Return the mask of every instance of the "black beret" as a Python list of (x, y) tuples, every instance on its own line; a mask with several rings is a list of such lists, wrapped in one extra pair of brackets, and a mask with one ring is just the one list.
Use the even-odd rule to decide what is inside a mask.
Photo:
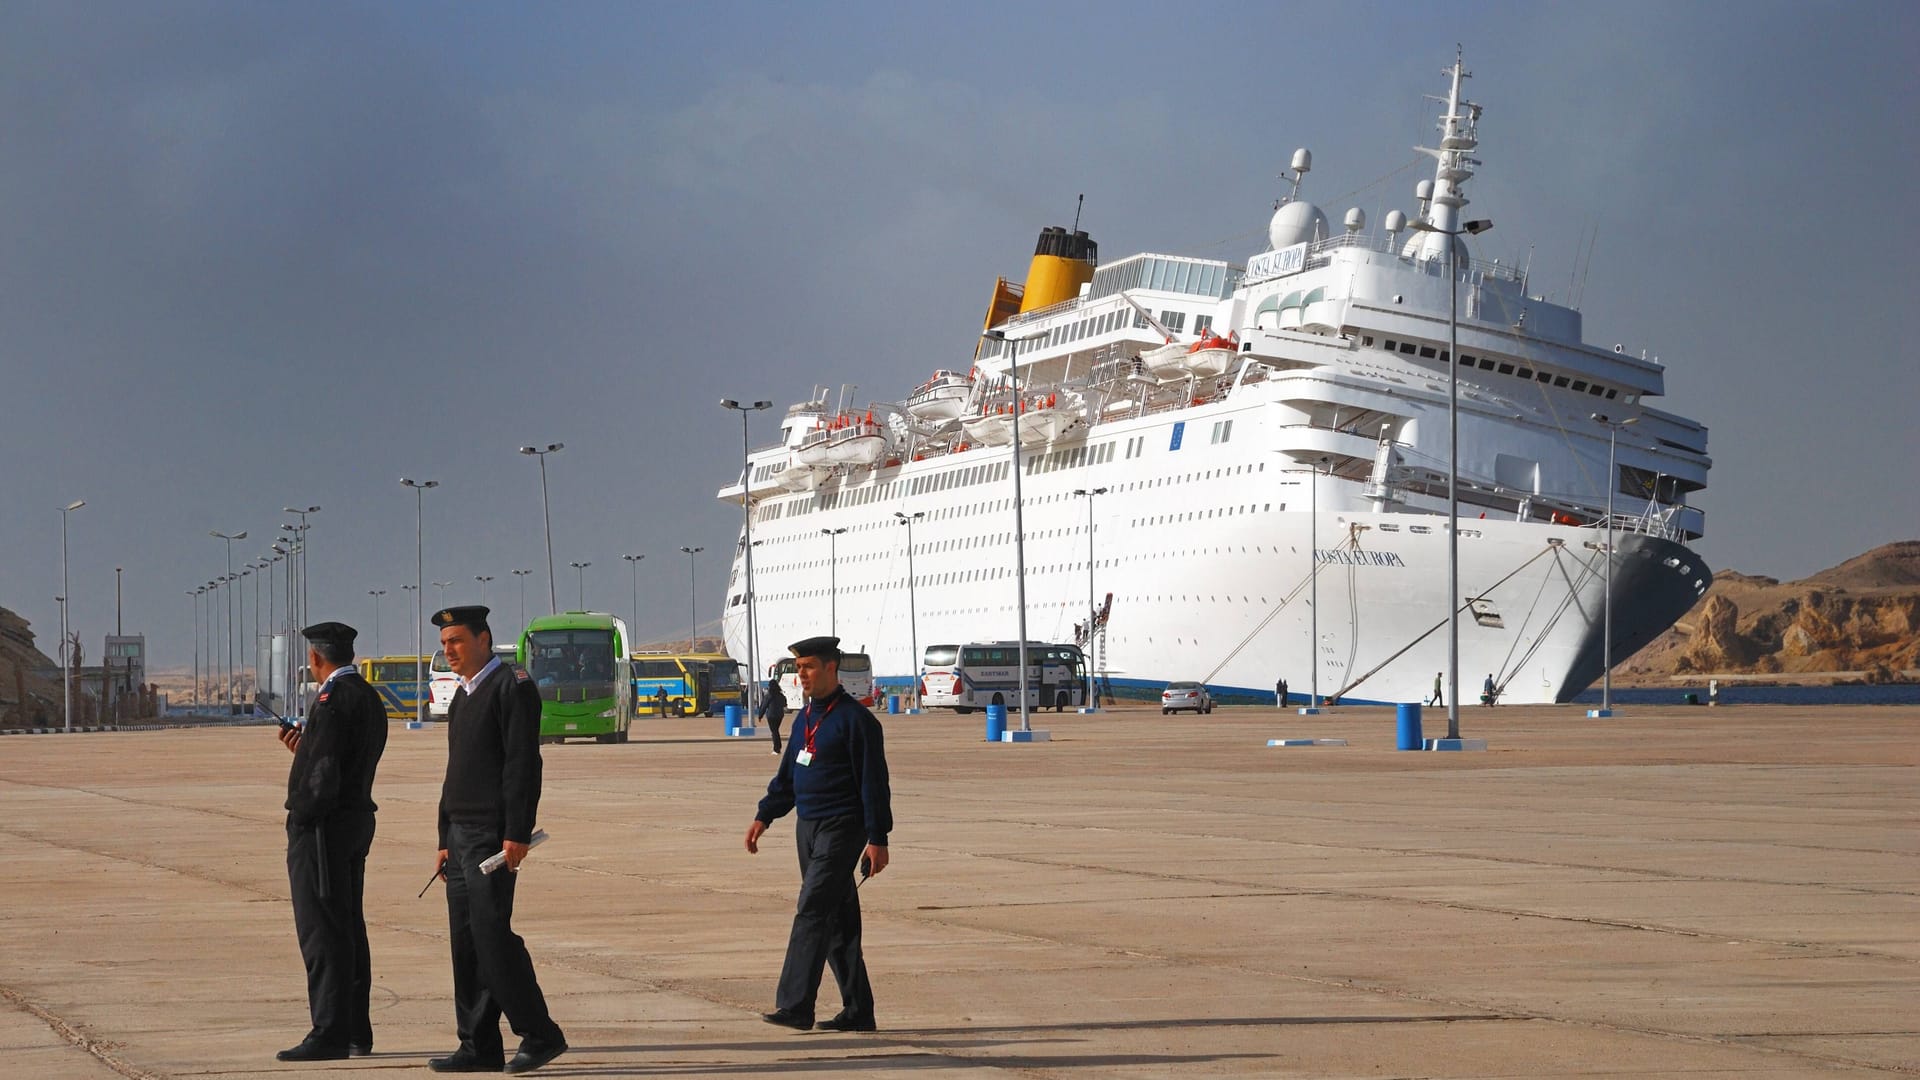
[(340, 622), (328, 621), (305, 627), (302, 631), (303, 637), (309, 641), (317, 644), (351, 646), (357, 637), (357, 629)]
[(814, 657), (837, 662), (841, 655), (839, 647), (840, 639), (834, 636), (815, 636), (795, 643), (789, 646), (790, 653), (797, 658)]
[(491, 609), (480, 605), (460, 605), (445, 608), (433, 614), (430, 621), (436, 626), (443, 628), (458, 625), (465, 626), (477, 632), (482, 629), (488, 629), (487, 618)]

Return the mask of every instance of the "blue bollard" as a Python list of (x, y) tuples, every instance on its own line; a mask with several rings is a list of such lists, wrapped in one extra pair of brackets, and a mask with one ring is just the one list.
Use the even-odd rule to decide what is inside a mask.
[(1404, 751), (1418, 751), (1423, 749), (1422, 728), (1421, 719), (1422, 705), (1417, 703), (1402, 703), (1397, 706), (1397, 749)]
[(899, 714), (901, 710), (900, 703), (900, 697), (897, 695), (889, 695), (888, 700), (888, 708), (887, 710), (889, 714)]
[(744, 711), (742, 706), (735, 704), (725, 705), (723, 732), (729, 732), (742, 726)]
[(993, 742), (1001, 742), (1006, 724), (1006, 707), (1002, 705), (987, 705), (986, 710), (986, 741)]

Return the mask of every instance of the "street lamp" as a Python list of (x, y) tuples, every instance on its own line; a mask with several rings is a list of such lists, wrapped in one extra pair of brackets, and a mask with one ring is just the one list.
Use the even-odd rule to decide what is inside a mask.
[(556, 453), (564, 449), (564, 443), (555, 442), (548, 445), (543, 449), (532, 446), (523, 446), (518, 449), (521, 454), (535, 456), (539, 458), (542, 487), (543, 517), (544, 522), (549, 575), (549, 597), (551, 613), (558, 613), (555, 583), (550, 511), (545, 458), (548, 454)]
[(758, 400), (748, 405), (727, 397), (719, 402), (723, 408), (740, 412), (742, 423), (743, 455), (742, 488), (745, 558), (744, 566), (747, 633), (747, 664), (750, 677), (747, 681), (747, 708), (749, 717), (757, 715), (758, 686), (754, 608), (755, 601), (752, 556), (754, 544), (751, 533), (753, 510), (750, 494), (751, 486), (748, 416), (750, 412), (766, 410), (772, 406), (772, 401)]
[(1328, 466), (1331, 457), (1321, 455), (1310, 473), (1310, 654), (1310, 700), (1306, 715), (1318, 714), (1320, 701), (1317, 686), (1318, 670), (1321, 665), (1320, 654), (1320, 639), (1317, 627), (1318, 604), (1317, 599), (1317, 581), (1320, 564), (1318, 556), (1317, 507), (1317, 479), (1322, 469)]
[(925, 512), (917, 511), (911, 514), (896, 511), (894, 517), (907, 527), (907, 548), (909, 579), (910, 646), (911, 650), (910, 669), (912, 679), (911, 688), (913, 707), (917, 710), (920, 706), (920, 674), (921, 656), (917, 644), (917, 607), (915, 599), (915, 581), (913, 523), (925, 517)]
[(424, 726), (428, 718), (428, 695), (423, 653), (424, 644), (423, 631), (425, 620), (423, 609), (424, 583), (424, 491), (439, 486), (436, 480), (417, 481), (402, 476), (400, 483), (416, 492), (416, 582), (410, 586), (403, 585), (403, 589), (411, 589), (414, 595), (415, 617), (413, 621), (415, 628), (416, 684), (415, 689), (417, 708), (416, 721)]
[(64, 730), (71, 732), (71, 675), (68, 643), (70, 635), (68, 598), (70, 594), (68, 555), (68, 517), (71, 512), (86, 505), (85, 500), (76, 500), (68, 505), (60, 508), (62, 527), (61, 565), (62, 569), (62, 593), (60, 598), (61, 632), (60, 650), (63, 678), (63, 698)]
[(1089, 618), (1086, 624), (1086, 649), (1085, 656), (1088, 660), (1086, 698), (1086, 705), (1090, 711), (1098, 711), (1094, 682), (1094, 666), (1091, 660), (1094, 649), (1094, 638), (1097, 609), (1095, 604), (1094, 569), (1094, 525), (1093, 514), (1095, 497), (1109, 493), (1107, 486), (1091, 489), (1075, 489), (1073, 494), (1087, 498), (1088, 521), (1087, 530), (1089, 558), (1088, 563), (1088, 586)]
[(1012, 472), (1014, 495), (1016, 566), (1016, 600), (1018, 611), (1020, 682), (1020, 719), (1022, 732), (1030, 732), (1028, 697), (1029, 677), (1027, 650), (1027, 617), (1024, 582), (1024, 521), (1021, 490), (1022, 480), (1022, 462), (1019, 423), (1021, 412), (1018, 365), (1018, 347), (1020, 343), (1040, 337), (1038, 333), (1022, 337), (1010, 337), (1002, 330), (987, 330), (983, 337), (1011, 345), (1009, 371), (1014, 402), (1012, 450)]
[(496, 578), (492, 575), (476, 575), (475, 580), (480, 583), (480, 602), (483, 607), (487, 602), (487, 584)]
[(633, 626), (638, 627), (638, 563), (645, 558), (645, 554), (624, 554), (620, 557), (628, 562), (632, 571), (633, 593)]
[(1605, 572), (1603, 607), (1603, 698), (1600, 709), (1592, 715), (1599, 717), (1611, 717), (1611, 605), (1613, 589), (1614, 545), (1614, 492), (1618, 486), (1616, 474), (1616, 444), (1619, 431), (1638, 422), (1638, 416), (1615, 422), (1603, 414), (1593, 413), (1590, 419), (1608, 428), (1609, 450), (1607, 478)]
[(378, 656), (384, 655), (381, 646), (380, 598), (387, 594), (388, 590), (382, 589), (368, 590), (368, 595), (374, 598), (375, 624), (375, 630), (373, 655)]
[(688, 652), (694, 651), (694, 640), (697, 635), (697, 581), (694, 556), (703, 551), (705, 547), (697, 546), (682, 546), (679, 550), (689, 555), (690, 581), (690, 635), (688, 641)]
[(455, 583), (448, 581), (436, 581), (431, 583), (437, 588), (437, 604), (441, 607), (445, 607), (444, 596), (444, 589)]
[(198, 704), (200, 679), (199, 664), (200, 660), (199, 649), (200, 626), (199, 624), (200, 600), (203, 590), (197, 589), (185, 592), (193, 602), (194, 660), (194, 690), (195, 704)]
[(529, 569), (514, 569), (510, 572), (519, 580), (520, 590), (520, 623), (523, 629), (526, 623), (525, 606), (525, 577), (533, 572)]
[(584, 603), (584, 569), (591, 565), (591, 561), (572, 561), (568, 564), (576, 569), (578, 577), (579, 603), (579, 610), (583, 611), (587, 608)]
[(848, 531), (847, 526), (838, 528), (824, 528), (818, 531), (830, 537), (830, 633), (837, 636), (837, 536)]
[[(300, 517), (299, 526), (281, 525), (282, 529), (291, 532), (298, 565), (297, 588), (290, 579), (289, 600), (288, 670), (291, 699), (303, 716), (306, 703), (304, 681), (299, 678), (302, 656), (291, 644), (307, 621), (309, 607), (310, 547), (306, 537), (310, 527), (307, 517), (320, 511), (321, 507), (316, 505), (304, 508), (284, 507), (282, 511)], [(290, 578), (293, 566), (290, 562)]]
[[(1461, 235), (1476, 235), (1493, 227), (1489, 219), (1466, 221), (1457, 229), (1448, 229), (1428, 221), (1418, 220), (1411, 223), (1412, 230), (1446, 236), (1446, 267), (1449, 280), (1448, 418), (1449, 440), (1448, 465), (1448, 658), (1447, 680), (1448, 740), (1459, 740), (1459, 626), (1460, 590), (1458, 578), (1458, 372), (1459, 368), (1456, 249)], [(1464, 198), (1455, 195), (1455, 204), (1434, 199), (1434, 215), (1453, 221)]]
[[(226, 698), (229, 716), (234, 712), (234, 703), (232, 697), (232, 683), (234, 671), (234, 661), (232, 597), (230, 593), (222, 597), (225, 606), (226, 628), (227, 662), (226, 675), (227, 679)], [(247, 539), (248, 533), (244, 530), (236, 534), (225, 534), (216, 530), (210, 532), (211, 537), (223, 539), (226, 543), (227, 582), (234, 581), (232, 561), (232, 541)]]

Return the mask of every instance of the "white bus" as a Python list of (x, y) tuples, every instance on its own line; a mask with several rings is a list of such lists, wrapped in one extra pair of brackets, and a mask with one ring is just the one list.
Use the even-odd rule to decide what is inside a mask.
[[(874, 688), (871, 659), (868, 654), (857, 652), (843, 652), (839, 667), (840, 683), (848, 694), (870, 708), (877, 704)], [(787, 699), (789, 712), (797, 712), (806, 702), (792, 657), (783, 657), (772, 666), (771, 674)]]
[[(1019, 643), (1013, 642), (928, 646), (923, 655), (922, 704), (927, 707), (950, 708), (963, 715), (991, 704), (1014, 705), (1019, 697)], [(1084, 657), (1077, 645), (1029, 642), (1027, 646), (1029, 709), (1051, 706), (1057, 711), (1086, 704), (1086, 669)]]

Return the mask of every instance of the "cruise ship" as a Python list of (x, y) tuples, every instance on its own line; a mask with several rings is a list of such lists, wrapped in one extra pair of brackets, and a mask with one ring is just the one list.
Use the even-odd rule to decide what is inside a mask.
[[(1476, 173), (1482, 107), (1461, 96), (1467, 73), (1456, 57), (1438, 121), (1432, 178), (1419, 180), (1412, 205), (1371, 226), (1360, 208), (1345, 211), (1339, 229), (1303, 193), (1312, 155), (1299, 150), (1268, 224), (1268, 247), (1238, 262), (1148, 252), (1101, 264), (1094, 240), (1077, 228), (1044, 228), (1025, 283), (996, 282), (980, 342), (955, 342), (955, 358), (899, 401), (858, 404), (824, 390), (786, 409), (779, 443), (748, 452), (743, 473), (718, 496), (744, 509), (722, 620), (731, 655), (747, 659), (750, 613), (763, 673), (785, 643), (835, 627), (844, 647), (870, 653), (876, 677), (903, 682), (917, 671), (916, 645), (1017, 639), (1022, 591), (1029, 640), (1083, 642), (1101, 682), (1123, 697), (1156, 693), (1168, 680), (1200, 679), (1223, 698), (1271, 696), (1277, 680), (1340, 703), (1425, 701), (1447, 663), (1450, 617), (1458, 622), (1461, 690), (1476, 697), (1489, 679), (1501, 703), (1564, 703), (1671, 625), (1706, 591), (1712, 572), (1688, 545), (1704, 533), (1704, 515), (1686, 502), (1710, 470), (1704, 425), (1651, 405), (1664, 391), (1658, 359), (1583, 342), (1581, 311), (1529, 291), (1528, 268), (1473, 256), (1466, 187)], [(1447, 589), (1451, 523), (1457, 523), (1457, 592)]]

